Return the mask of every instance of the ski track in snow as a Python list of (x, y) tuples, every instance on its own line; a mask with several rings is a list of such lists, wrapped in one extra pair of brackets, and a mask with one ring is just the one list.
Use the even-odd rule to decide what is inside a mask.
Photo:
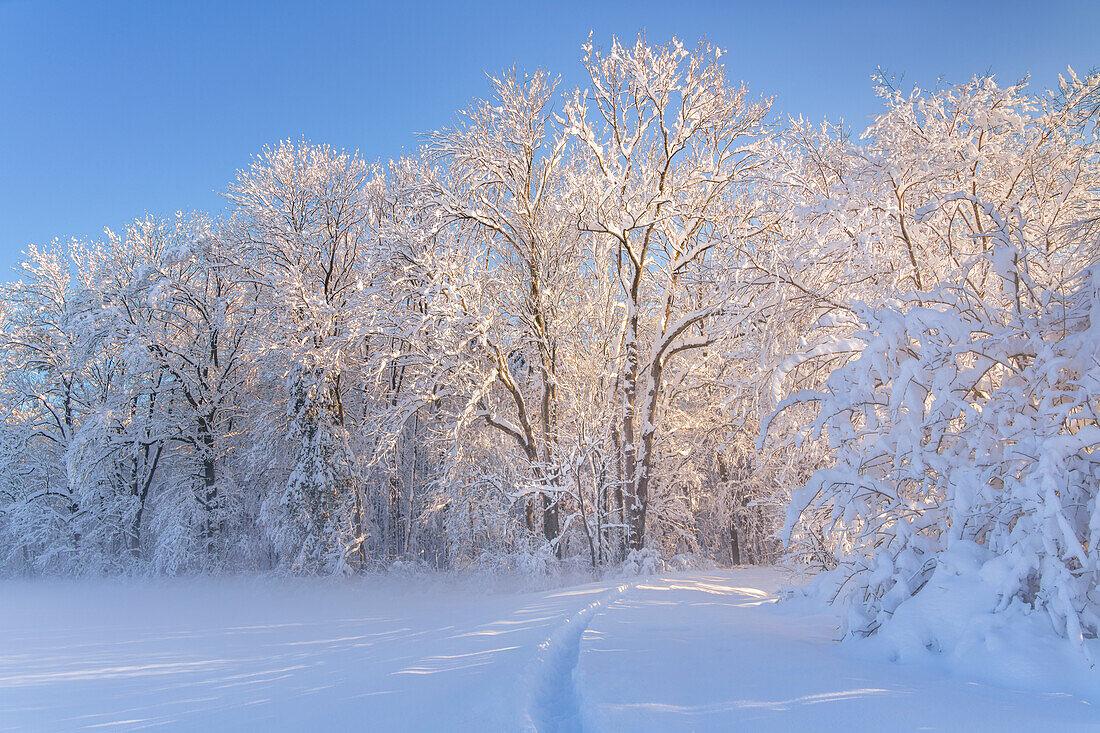
[(578, 662), (582, 636), (596, 615), (628, 591), (634, 584), (625, 583), (609, 590), (568, 618), (539, 646), (537, 655), (528, 670), (526, 687), (528, 692), (523, 719), (527, 730), (543, 733), (574, 733), (581, 730), (581, 716), (574, 676), (574, 671)]

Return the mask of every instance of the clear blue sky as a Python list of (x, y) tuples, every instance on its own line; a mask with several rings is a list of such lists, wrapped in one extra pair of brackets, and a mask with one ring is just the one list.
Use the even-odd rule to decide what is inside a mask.
[(1049, 85), (1068, 64), (1081, 73), (1100, 64), (1100, 2), (876, 2), (872, 3), (667, 1), (344, 3), (0, 0), (0, 277), (5, 277), (27, 243), (98, 235), (105, 225), (116, 229), (136, 215), (198, 209), (219, 212), (224, 206), (218, 194), (265, 144), (292, 136), (358, 150), (367, 158), (390, 158), (417, 146), (416, 134), (448, 124), (457, 109), (486, 90), (485, 74), (510, 66), (551, 69), (568, 85), (580, 84), (579, 47), (591, 29), (605, 45), (613, 34), (632, 39), (643, 28), (652, 42), (676, 35), (691, 44), (703, 37), (729, 50), (726, 70), (758, 92), (776, 96), (779, 110), (812, 118), (843, 118), (858, 130), (878, 107), (868, 78), (878, 65), (904, 78), (905, 85), (933, 86), (940, 77), (956, 82), (990, 70), (1006, 82), (1030, 73), (1037, 84)]

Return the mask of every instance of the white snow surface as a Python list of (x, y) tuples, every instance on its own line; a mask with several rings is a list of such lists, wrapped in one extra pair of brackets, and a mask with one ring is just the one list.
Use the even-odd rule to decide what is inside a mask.
[(773, 602), (788, 576), (775, 568), (688, 572), (599, 582), (540, 592), (487, 592), (467, 584), (420, 577), (345, 580), (244, 580), (5, 582), (0, 585), (0, 731), (131, 730), (332, 730), (611, 731), (615, 730), (878, 731), (1100, 731), (1100, 668), (1090, 668), (1080, 653), (1026, 628), (1030, 636), (1016, 640), (1003, 628), (996, 644), (967, 649), (965, 658), (926, 649), (923, 656), (894, 637), (836, 643), (837, 615), (802, 602)]

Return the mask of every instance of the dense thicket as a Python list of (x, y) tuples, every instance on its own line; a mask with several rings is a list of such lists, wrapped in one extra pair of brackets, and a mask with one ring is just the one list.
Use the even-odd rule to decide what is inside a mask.
[(771, 119), (770, 104), (729, 83), (717, 49), (638, 43), (583, 48), (588, 90), (563, 92), (547, 73), (505, 75), (412, 157), (381, 166), (324, 146), (288, 141), (261, 152), (227, 192), (231, 216), (140, 220), (101, 241), (29, 249), (18, 282), (4, 286), (0, 386), (0, 563), (10, 573), (184, 572), (274, 568), (299, 573), (347, 572), (411, 562), (439, 567), (544, 569), (560, 561), (602, 565), (689, 553), (728, 563), (773, 561), (783, 550), (829, 570), (837, 597), (851, 604), (851, 631), (871, 632), (937, 576), (978, 573), (999, 605), (1045, 609), (1068, 636), (1096, 632), (1100, 374), (1098, 79), (1070, 77), (1038, 97), (983, 76), (961, 86), (904, 94), (880, 81), (883, 111), (857, 141), (843, 127)]

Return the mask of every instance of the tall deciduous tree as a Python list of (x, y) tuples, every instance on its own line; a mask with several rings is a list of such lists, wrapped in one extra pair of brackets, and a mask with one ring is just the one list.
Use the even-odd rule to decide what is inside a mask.
[(584, 203), (579, 223), (583, 231), (613, 243), (624, 318), (620, 373), (624, 498), (631, 549), (643, 548), (655, 456), (654, 444), (663, 389), (677, 364), (712, 345), (733, 309), (734, 288), (727, 283), (737, 272), (736, 251), (768, 228), (771, 220), (752, 188), (755, 172), (764, 162), (768, 104), (751, 102), (744, 87), (729, 87), (717, 49), (703, 44), (692, 54), (677, 41), (654, 48), (640, 38), (630, 47), (614, 41), (608, 53), (599, 52), (590, 41), (585, 47), (584, 63), (592, 85), (586, 96), (578, 92), (567, 109), (569, 131), (580, 140), (584, 170)]

